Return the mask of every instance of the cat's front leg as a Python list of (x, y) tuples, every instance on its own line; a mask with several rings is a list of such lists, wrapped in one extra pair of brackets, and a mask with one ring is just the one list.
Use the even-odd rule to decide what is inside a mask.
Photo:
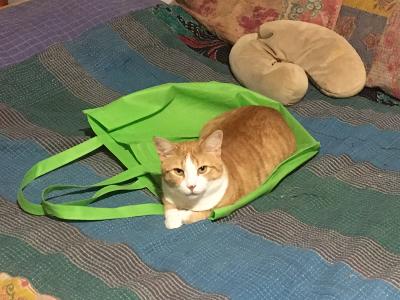
[(211, 210), (208, 210), (204, 211), (198, 211), (200, 212), (194, 211), (188, 211), (190, 212), (186, 214), (183, 220), (184, 225), (185, 224), (189, 224), (197, 222), (203, 220), (207, 219), (211, 214)]
[(168, 201), (164, 201), (164, 203), (165, 225), (167, 229), (173, 229), (181, 227), (184, 223), (184, 220), (188, 218), (188, 217), (191, 212), (186, 210), (181, 210), (177, 209), (175, 205)]
[(165, 225), (167, 229), (173, 229), (181, 227), (183, 224), (187, 224), (183, 221), (188, 218), (188, 215), (192, 212), (185, 210), (171, 209), (167, 211), (165, 211)]

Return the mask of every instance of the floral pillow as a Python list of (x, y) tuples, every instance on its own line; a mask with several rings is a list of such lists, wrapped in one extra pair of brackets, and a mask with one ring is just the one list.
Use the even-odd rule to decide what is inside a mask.
[(386, 92), (392, 95), (398, 99), (400, 99), (400, 24), (400, 1), (394, 8), (388, 19), (386, 26), (379, 44), (378, 43), (376, 54), (372, 63), (371, 69), (368, 75), (367, 82), (367, 86), (375, 87), (379, 87)]
[(177, 0), (176, 2), (206, 26), (210, 31), (214, 32), (221, 38), (233, 43), (244, 34), (257, 32), (260, 25), (267, 22), (279, 19), (287, 19), (304, 21), (321, 25), (331, 29), (335, 26), (342, 2), (342, 0)]
[(349, 42), (357, 51), (364, 63), (367, 71), (367, 86), (379, 88), (395, 97), (400, 98), (400, 57), (398, 54), (400, 50), (400, 2), (397, 0), (343, 0), (342, 7), (336, 24), (335, 31), (346, 38)]

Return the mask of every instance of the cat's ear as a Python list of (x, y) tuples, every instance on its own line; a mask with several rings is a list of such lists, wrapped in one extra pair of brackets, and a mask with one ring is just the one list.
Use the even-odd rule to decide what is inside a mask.
[(216, 130), (200, 143), (202, 148), (205, 152), (213, 152), (217, 154), (221, 154), (221, 149), (223, 137), (223, 131), (221, 130)]
[(174, 153), (175, 147), (173, 143), (163, 138), (159, 137), (153, 137), (153, 141), (156, 147), (158, 153), (160, 157), (166, 157), (170, 156)]

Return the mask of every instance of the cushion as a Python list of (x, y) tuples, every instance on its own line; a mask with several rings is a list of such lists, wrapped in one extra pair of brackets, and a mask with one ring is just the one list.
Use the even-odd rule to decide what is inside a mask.
[(287, 20), (279, 20), (265, 23), (261, 26), (258, 34), (245, 35), (236, 42), (230, 54), (230, 63), (232, 71), (239, 81), (247, 87), (288, 105), (295, 103), (305, 95), (308, 87), (307, 74), (324, 94), (335, 97), (349, 97), (355, 95), (364, 87), (366, 79), (366, 72), (362, 60), (354, 49), (344, 38), (333, 31), (321, 26), (304, 22)]
[(299, 66), (289, 62), (279, 62), (271, 53), (267, 45), (258, 39), (258, 33), (246, 34), (238, 40), (233, 47), (230, 54), (230, 63), (231, 69), (238, 81), (248, 88), (275, 100), (277, 100), (286, 105), (294, 104), (302, 98), (306, 92), (308, 87), (308, 79), (304, 70)]
[(176, 2), (201, 22), (211, 31), (215, 33), (221, 38), (234, 43), (244, 34), (258, 32), (259, 26), (266, 22), (281, 19), (299, 20), (318, 24), (330, 28), (334, 28), (341, 6), (342, 0), (249, 0), (177, 0)]
[(377, 49), (367, 80), (367, 86), (372, 87), (378, 87), (397, 98), (400, 99), (400, 43), (400, 2), (394, 6), (394, 9), (389, 17), (380, 42), (377, 47)]
[(367, 70), (367, 73), (369, 71), (379, 43), (387, 21), (387, 11), (379, 8), (376, 4), (376, 0), (365, 0), (361, 1), (357, 0), (344, 0), (336, 25), (334, 29), (337, 33), (343, 36), (356, 50), (362, 59)]
[[(335, 28), (335, 31), (346, 38), (352, 46), (356, 49), (363, 61), (367, 71), (367, 79), (366, 86), (371, 87), (378, 88), (400, 99), (400, 74), (396, 71), (400, 66), (400, 60), (398, 55), (400, 42), (400, 1), (352, 0), (344, 0)], [(378, 100), (375, 96), (373, 99)]]

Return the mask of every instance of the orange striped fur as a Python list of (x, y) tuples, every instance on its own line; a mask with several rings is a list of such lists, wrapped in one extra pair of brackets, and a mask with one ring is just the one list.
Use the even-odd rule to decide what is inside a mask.
[(276, 167), (296, 150), (295, 136), (280, 114), (275, 110), (261, 106), (246, 106), (225, 113), (207, 123), (202, 130), (198, 141), (175, 143), (156, 137), (154, 141), (161, 161), (162, 175), (163, 201), (165, 208), (166, 228), (174, 228), (208, 218), (213, 209), (231, 204), (255, 189), (262, 184)]

